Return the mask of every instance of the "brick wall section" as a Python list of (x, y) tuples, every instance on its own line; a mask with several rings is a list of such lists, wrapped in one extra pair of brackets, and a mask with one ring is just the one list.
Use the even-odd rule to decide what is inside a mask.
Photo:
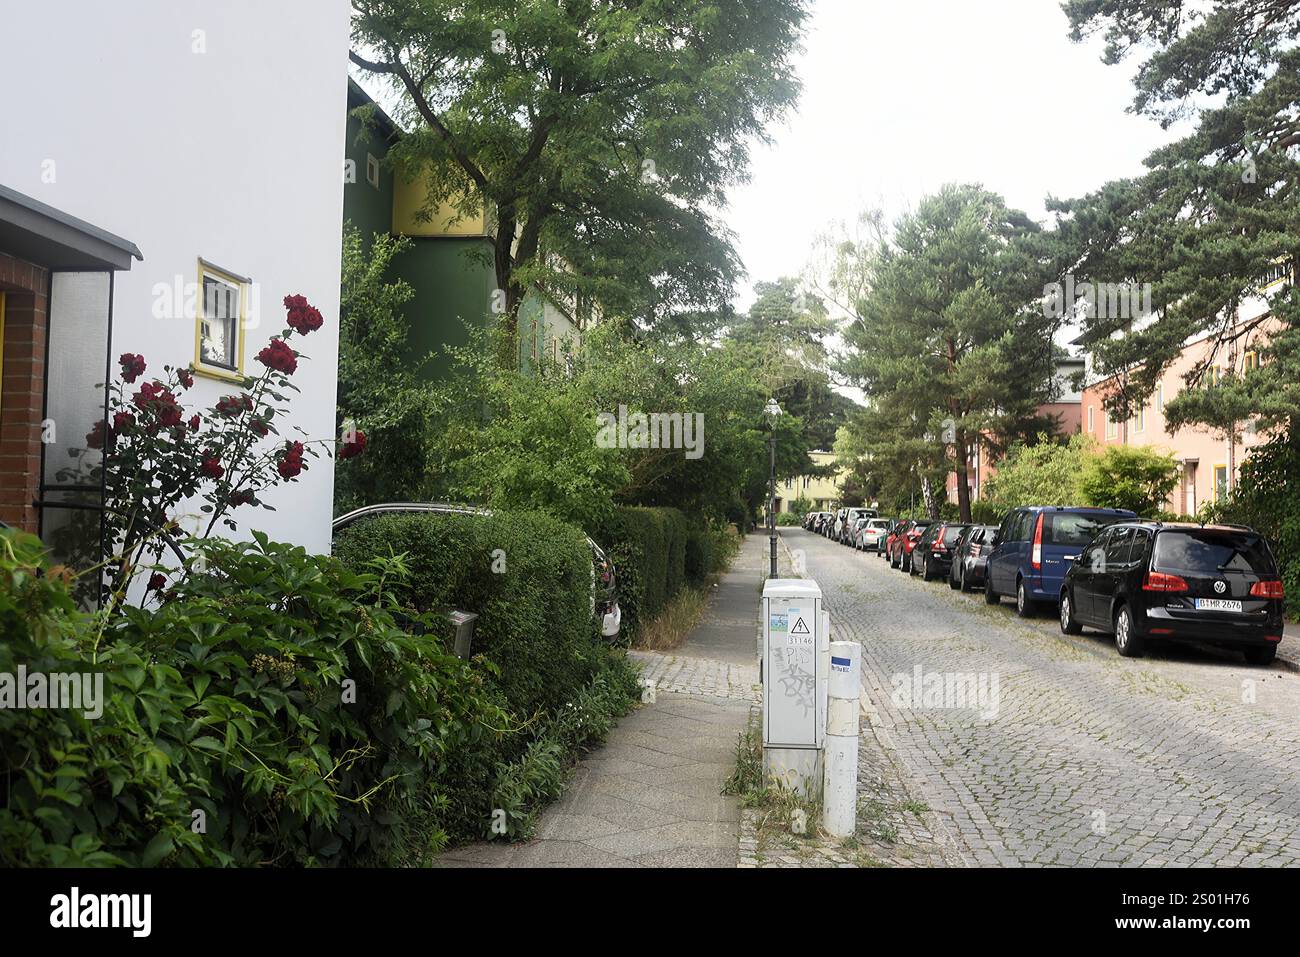
[(37, 531), (37, 511), (31, 506), (39, 491), (42, 421), (48, 306), (48, 272), (43, 268), (0, 252), (0, 289), (6, 293), (2, 382), (0, 386), (0, 520), (32, 532)]

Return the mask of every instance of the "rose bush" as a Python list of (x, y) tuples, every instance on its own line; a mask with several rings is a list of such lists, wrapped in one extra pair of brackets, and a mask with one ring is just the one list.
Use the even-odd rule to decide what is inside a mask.
[[(221, 397), (203, 413), (184, 408), (183, 399), (195, 382), (192, 369), (164, 366), (160, 376), (137, 383), (149, 370), (145, 355), (124, 352), (119, 358), (120, 380), (110, 385), (108, 423), (98, 421), (86, 437), (86, 449), (103, 451), (105, 538), (109, 550), (107, 608), (119, 607), (135, 576), (152, 570), (180, 533), (183, 518), (198, 520), (185, 531), (206, 537), (219, 523), (232, 530), (238, 527), (232, 512), (243, 507), (273, 508), (261, 497), (268, 487), (297, 480), (328, 441), (285, 439), (267, 443), (260, 440), (280, 436), (276, 423), (283, 421), (300, 357), (291, 342), (321, 328), (325, 320), (302, 294), (284, 297), (288, 325), (255, 356), (264, 369), (241, 380), (238, 391)], [(364, 433), (352, 432), (340, 443), (339, 458), (353, 458), (365, 449)]]

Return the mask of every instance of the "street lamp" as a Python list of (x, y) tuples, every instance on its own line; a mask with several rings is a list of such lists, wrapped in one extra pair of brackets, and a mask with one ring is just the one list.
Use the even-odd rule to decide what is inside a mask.
[(775, 463), (776, 439), (776, 425), (778, 418), (782, 415), (782, 411), (774, 398), (770, 398), (765, 406), (763, 411), (769, 422), (770, 440), (770, 467), (768, 519), (770, 546), (770, 578), (777, 578), (777, 538), (775, 508), (775, 484), (776, 480)]

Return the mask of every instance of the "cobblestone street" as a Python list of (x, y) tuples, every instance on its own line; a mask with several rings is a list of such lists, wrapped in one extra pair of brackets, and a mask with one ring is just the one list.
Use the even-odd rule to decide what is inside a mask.
[[(856, 640), (863, 645), (863, 680), (877, 735), (894, 746), (893, 752), (968, 863), (988, 865), (1159, 866), (1285, 866), (1300, 863), (1300, 678), (1278, 666), (1248, 667), (1236, 655), (1195, 648), (1153, 648), (1143, 660), (1119, 658), (1109, 637), (1090, 632), (1073, 638), (1062, 635), (1050, 611), (1033, 621), (1018, 620), (1009, 605), (986, 607), (982, 594), (965, 595), (889, 568), (887, 562), (798, 529), (782, 529), (783, 540), (823, 589), (835, 640)], [(997, 693), (985, 709), (914, 707), (895, 688), (909, 689), (930, 673), (982, 676)]]

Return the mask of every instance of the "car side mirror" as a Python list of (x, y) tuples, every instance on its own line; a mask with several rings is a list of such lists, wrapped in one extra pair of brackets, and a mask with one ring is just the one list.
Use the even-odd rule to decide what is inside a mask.
[(990, 541), (990, 548), (995, 548), (1001, 542), (1001, 538), (1000, 533), (995, 533), (992, 537)]

